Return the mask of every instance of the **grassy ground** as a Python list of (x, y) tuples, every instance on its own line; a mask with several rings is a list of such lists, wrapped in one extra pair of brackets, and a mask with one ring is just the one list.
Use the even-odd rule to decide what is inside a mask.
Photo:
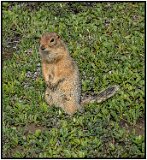
[[(2, 71), (2, 90), (3, 130), (2, 128), (3, 144), (2, 153), (4, 158), (36, 158), (68, 158), (72, 157), (85, 158), (145, 158), (144, 126), (145, 80), (144, 69), (145, 65), (144, 48), (144, 23), (145, 15), (144, 11), (145, 3), (133, 3), (129, 2), (117, 3), (112, 2), (106, 3), (88, 3), (84, 2), (78, 3), (54, 3), (36, 2), (28, 3), (4, 2), (2, 6), (3, 12), (2, 19), (3, 42), (2, 40), (3, 49), (2, 56), (3, 60)], [(58, 32), (67, 44), (72, 57), (77, 61), (82, 79), (82, 95), (96, 93), (110, 85), (115, 84), (120, 85), (120, 90), (113, 98), (101, 104), (96, 103), (87, 105), (83, 114), (77, 113), (71, 118), (58, 108), (53, 107), (49, 108), (44, 99), (45, 84), (42, 77), (41, 68), (40, 57), (38, 53), (39, 46), (38, 39), (45, 31), (53, 32)]]

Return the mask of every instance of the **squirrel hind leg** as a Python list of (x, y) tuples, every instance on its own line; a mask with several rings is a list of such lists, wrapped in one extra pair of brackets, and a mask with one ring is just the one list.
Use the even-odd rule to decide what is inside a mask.
[(80, 106), (78, 105), (80, 104), (77, 104), (71, 101), (68, 101), (64, 102), (64, 103), (61, 107), (67, 114), (71, 116), (77, 112), (77, 110), (81, 111), (82, 113), (82, 110)]
[(45, 92), (45, 97), (46, 103), (50, 106), (51, 106), (55, 103), (53, 103), (53, 99), (51, 95), (51, 93), (50, 95), (47, 89)]

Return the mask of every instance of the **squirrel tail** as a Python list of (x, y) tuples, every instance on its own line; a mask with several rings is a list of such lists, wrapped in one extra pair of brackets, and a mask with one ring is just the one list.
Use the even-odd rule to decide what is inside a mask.
[(81, 101), (81, 105), (84, 105), (88, 103), (92, 103), (95, 102), (100, 103), (107, 100), (107, 99), (111, 97), (119, 90), (119, 86), (115, 85), (111, 86), (109, 86), (109, 87), (102, 91), (98, 94), (94, 96), (90, 96), (86, 97)]

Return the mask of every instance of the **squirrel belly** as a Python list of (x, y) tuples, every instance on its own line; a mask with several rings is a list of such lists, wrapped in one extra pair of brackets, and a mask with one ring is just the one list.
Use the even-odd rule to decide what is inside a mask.
[(54, 106), (61, 107), (67, 114), (72, 115), (78, 111), (83, 111), (83, 105), (87, 103), (96, 102), (100, 103), (106, 100), (111, 97), (116, 93), (119, 88), (117, 85), (111, 86), (101, 92), (97, 95), (93, 97), (90, 97), (90, 96), (85, 99), (81, 101), (81, 84), (79, 72), (78, 67), (70, 55), (68, 49), (67, 49), (65, 44), (61, 39), (58, 34), (54, 33), (47, 33), (43, 34), (40, 40), (40, 46), (39, 51), (41, 56), (42, 62), (42, 71), (44, 79), (46, 84), (45, 99), (49, 106), (56, 105)]

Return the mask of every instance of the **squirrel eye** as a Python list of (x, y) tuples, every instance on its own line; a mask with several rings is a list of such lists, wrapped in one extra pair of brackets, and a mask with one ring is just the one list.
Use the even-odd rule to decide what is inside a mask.
[(50, 41), (50, 42), (54, 42), (54, 38), (53, 37)]

